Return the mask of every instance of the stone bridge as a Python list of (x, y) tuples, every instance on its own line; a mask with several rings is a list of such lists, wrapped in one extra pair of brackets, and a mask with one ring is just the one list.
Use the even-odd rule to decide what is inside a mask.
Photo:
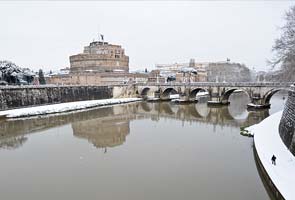
[(186, 102), (195, 101), (196, 95), (200, 92), (208, 92), (210, 99), (209, 103), (214, 104), (225, 105), (229, 104), (229, 98), (232, 93), (238, 90), (244, 91), (249, 97), (252, 103), (248, 105), (258, 108), (270, 107), (270, 99), (275, 93), (281, 90), (289, 90), (291, 83), (270, 83), (266, 82), (262, 83), (224, 83), (202, 82), (195, 83), (158, 83), (136, 84), (108, 85), (101, 86), (95, 85), (67, 85), (61, 86), (55, 85), (33, 86), (0, 86), (0, 110), (48, 104), (88, 100), (125, 97), (141, 97), (145, 98), (150, 97), (157, 97), (162, 100), (169, 100), (171, 94), (180, 94), (180, 99)]
[(144, 98), (150, 97), (150, 96), (159, 98), (162, 100), (166, 100), (170, 99), (170, 94), (179, 94), (181, 99), (184, 101), (194, 101), (198, 92), (208, 92), (210, 99), (209, 103), (222, 105), (226, 105), (230, 103), (229, 98), (232, 93), (238, 90), (245, 92), (249, 96), (251, 103), (247, 106), (258, 108), (270, 108), (270, 100), (273, 95), (277, 92), (283, 90), (288, 91), (292, 83), (288, 82), (252, 82), (230, 83), (199, 82), (195, 83), (171, 83), (137, 84), (134, 86), (138, 95)]

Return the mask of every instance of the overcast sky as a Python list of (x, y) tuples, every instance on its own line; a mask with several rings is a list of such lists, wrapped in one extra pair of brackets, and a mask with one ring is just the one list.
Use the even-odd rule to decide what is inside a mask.
[(269, 69), (265, 61), (272, 57), (271, 48), (275, 40), (280, 34), (279, 27), (284, 24), (284, 13), (293, 3), (289, 1), (245, 1), (233, 2), (207, 1), (170, 2), (166, 1), (160, 2), (151, 1), (131, 2), (118, 1), (104, 2), (99, 1), (81, 2), (77, 1), (73, 2), (36, 2), (31, 1), (27, 2), (0, 2), (0, 60), (10, 60), (22, 67), (29, 67), (35, 70), (40, 68), (48, 70), (69, 67), (69, 56), (83, 51), (83, 47), (89, 44), (97, 36), (99, 32), (105, 35), (105, 40), (111, 43), (122, 45), (130, 59), (130, 69), (153, 69), (156, 63), (163, 63), (188, 62), (191, 57), (198, 61), (224, 61), (228, 57), (234, 62), (244, 63), (250, 68), (255, 67), (256, 71)]

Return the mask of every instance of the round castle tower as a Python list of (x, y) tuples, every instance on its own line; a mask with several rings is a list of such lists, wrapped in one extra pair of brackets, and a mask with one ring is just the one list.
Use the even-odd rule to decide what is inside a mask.
[(125, 55), (124, 49), (119, 45), (115, 45), (102, 41), (92, 41), (89, 46), (84, 47), (84, 52), (80, 54), (70, 56), (70, 68), (71, 72), (75, 73), (84, 72), (112, 72), (114, 71), (129, 72), (129, 57)]

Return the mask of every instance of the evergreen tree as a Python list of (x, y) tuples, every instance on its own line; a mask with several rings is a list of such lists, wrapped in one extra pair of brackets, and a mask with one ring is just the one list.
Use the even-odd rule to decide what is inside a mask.
[(39, 71), (39, 75), (38, 73), (39, 77), (39, 81), (40, 85), (45, 85), (46, 83), (43, 71), (42, 70), (41, 68)]

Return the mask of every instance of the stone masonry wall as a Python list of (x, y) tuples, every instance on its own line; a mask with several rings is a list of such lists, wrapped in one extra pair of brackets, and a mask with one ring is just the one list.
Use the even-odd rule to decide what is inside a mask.
[(34, 106), (38, 105), (59, 103), (79, 101), (88, 100), (92, 100), (112, 98), (113, 96), (112, 88), (107, 86), (27, 86), (25, 87), (0, 87), (0, 110), (5, 110), (14, 108)]
[(292, 85), (288, 95), (288, 98), (286, 104), (284, 108), (283, 114), (280, 122), (279, 129), (280, 136), (284, 143), (293, 155), (295, 156), (295, 85)]

